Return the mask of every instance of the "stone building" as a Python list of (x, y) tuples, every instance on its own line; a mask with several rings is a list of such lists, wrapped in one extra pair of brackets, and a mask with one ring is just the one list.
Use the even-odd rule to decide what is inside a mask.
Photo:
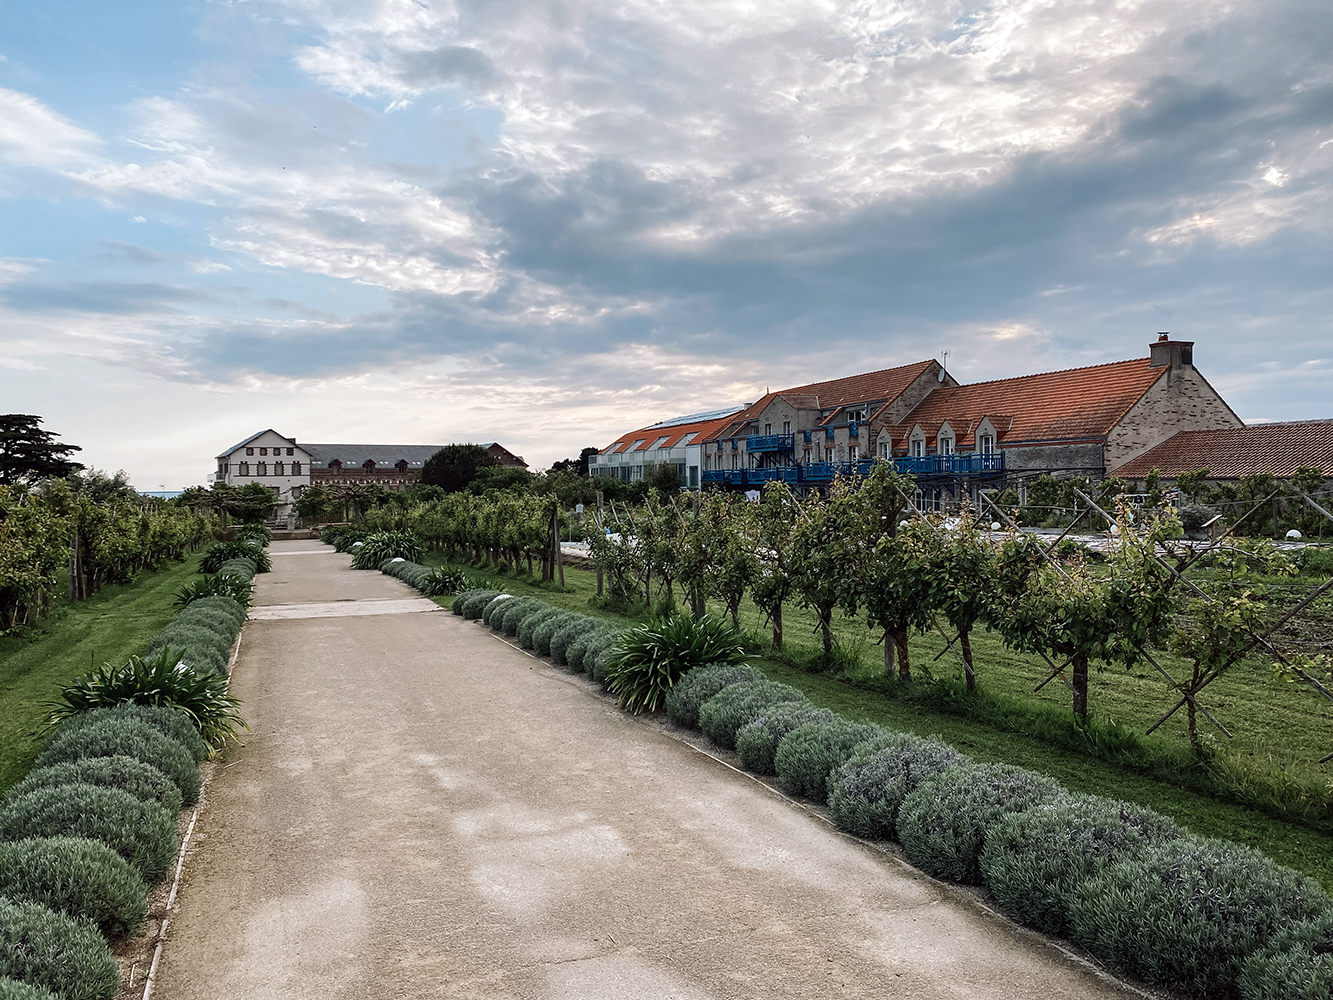
[[(917, 478), (927, 500), (980, 488), (1021, 486), (1028, 478), (1045, 473), (1103, 478), (1180, 431), (1244, 427), (1242, 422), (1193, 365), (1193, 344), (1161, 333), (1145, 357), (1103, 365), (962, 385), (935, 360), (770, 392), (720, 419), (695, 419), (700, 483), (750, 488), (778, 479), (803, 488), (819, 488), (838, 475), (865, 473), (876, 458), (888, 459)], [(617, 456), (650, 456), (675, 439), (654, 440), (684, 423), (670, 421), (622, 436), (601, 452), (597, 463), (604, 470)]]
[(1208, 468), (1210, 481), (1237, 481), (1251, 475), (1268, 474), (1280, 479), (1290, 479), (1300, 467), (1319, 469), (1326, 478), (1333, 478), (1333, 419), (1314, 420), (1267, 423), (1246, 427), (1182, 431), (1120, 467), (1116, 473), (1127, 479), (1142, 479), (1156, 469), (1163, 482), (1173, 482), (1178, 476)]

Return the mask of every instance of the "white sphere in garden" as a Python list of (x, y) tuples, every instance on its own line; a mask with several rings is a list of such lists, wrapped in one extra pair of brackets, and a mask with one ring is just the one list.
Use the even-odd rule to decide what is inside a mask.
[(1301, 532), (1296, 529), (1292, 529), (1287, 532), (1285, 537), (1290, 540), (1298, 540), (1303, 537)]
[(350, 548), (358, 548), (363, 546), (365, 542), (357, 541)]
[(997, 521), (993, 521), (990, 526), (990, 530), (995, 531), (999, 531), (1001, 528), (1001, 524)]
[(406, 560), (402, 557), (395, 557), (389, 561), (395, 563), (405, 562)]

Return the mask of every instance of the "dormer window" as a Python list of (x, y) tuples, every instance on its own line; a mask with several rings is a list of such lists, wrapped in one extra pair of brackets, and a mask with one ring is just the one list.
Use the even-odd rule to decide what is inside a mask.
[(362, 466), (367, 472), (374, 471), (376, 467), (376, 464), (373, 459), (367, 459)]
[(915, 438), (910, 441), (910, 453), (912, 457), (924, 457), (925, 449), (925, 442), (923, 438)]
[(986, 455), (993, 454), (995, 449), (995, 440), (993, 436), (989, 434), (983, 434), (980, 438), (979, 446), (981, 453)]
[(395, 467), (399, 472), (400, 474), (404, 474), (408, 471), (409, 463), (404, 459), (400, 459)]
[(938, 453), (941, 455), (950, 455), (954, 454), (954, 438), (950, 436), (941, 436), (938, 440)]

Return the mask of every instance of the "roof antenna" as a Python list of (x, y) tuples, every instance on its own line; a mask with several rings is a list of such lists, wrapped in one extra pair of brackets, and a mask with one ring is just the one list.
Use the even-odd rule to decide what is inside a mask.
[(938, 375), (938, 382), (943, 383), (947, 376), (947, 360), (950, 352), (946, 350), (943, 353), (943, 360), (940, 371)]

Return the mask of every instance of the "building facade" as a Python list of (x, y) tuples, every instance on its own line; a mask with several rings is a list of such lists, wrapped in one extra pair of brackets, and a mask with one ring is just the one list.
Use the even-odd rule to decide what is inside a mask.
[[(934, 360), (771, 392), (752, 404), (655, 425), (623, 435), (598, 455), (599, 469), (637, 469), (660, 452), (672, 461), (673, 448), (697, 448), (698, 484), (753, 488), (777, 479), (802, 489), (823, 488), (839, 475), (865, 474), (876, 459), (892, 460), (899, 469), (915, 476), (927, 501), (984, 488), (1022, 487), (1026, 479), (1043, 474), (1104, 478), (1180, 431), (1234, 429), (1244, 424), (1193, 365), (1193, 344), (1162, 333), (1144, 357), (1116, 363), (963, 385)], [(673, 435), (686, 427), (698, 432), (688, 443)]]

